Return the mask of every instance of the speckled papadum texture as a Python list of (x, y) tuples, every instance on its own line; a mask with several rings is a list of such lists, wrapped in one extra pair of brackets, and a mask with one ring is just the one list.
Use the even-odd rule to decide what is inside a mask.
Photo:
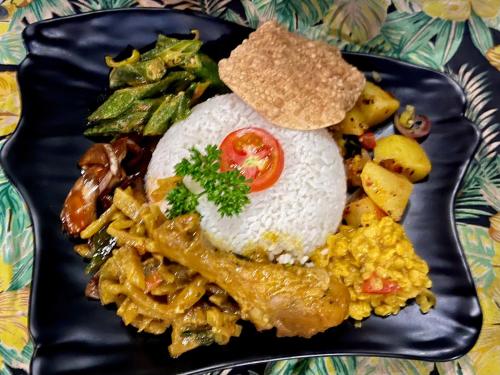
[(281, 127), (306, 130), (328, 127), (341, 121), (345, 116), (346, 112), (353, 107), (365, 84), (365, 79), (362, 73), (344, 60), (336, 47), (321, 41), (313, 41), (288, 31), (274, 21), (265, 23), (249, 36), (240, 46), (233, 50), (229, 58), (219, 61), (219, 72), (222, 80), (240, 97), (270, 122)]

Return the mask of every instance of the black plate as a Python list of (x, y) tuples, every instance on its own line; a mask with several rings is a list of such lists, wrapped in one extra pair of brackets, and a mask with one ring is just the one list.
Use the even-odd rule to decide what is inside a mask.
[(242, 336), (231, 340), (230, 345), (203, 347), (171, 360), (167, 354), (168, 335), (158, 337), (138, 333), (125, 327), (115, 312), (85, 298), (83, 294), (87, 279), (84, 273), (84, 262), (73, 252), (71, 243), (61, 231), (59, 213), (65, 197), (78, 175), (77, 160), (91, 143), (82, 136), (86, 116), (95, 108), (106, 89), (108, 70), (104, 63), (104, 55), (116, 55), (128, 45), (139, 48), (152, 44), (159, 33), (187, 35), (193, 27), (200, 30), (206, 52), (217, 59), (228, 54), (248, 34), (249, 29), (203, 16), (164, 10), (134, 9), (87, 14), (30, 25), (24, 35), (29, 54), (19, 71), (23, 113), (20, 127), (2, 150), (2, 165), (27, 201), (34, 222), (36, 250), (30, 317), (30, 327), (36, 346), (31, 374), (182, 374), (292, 357), (330, 355), (372, 355), (437, 360), (447, 360), (466, 354), (479, 335), (482, 317), (473, 282), (457, 238), (452, 210), (457, 187), (479, 138), (474, 126), (463, 118), (464, 96), (458, 85), (442, 74), (388, 59), (347, 53), (346, 59), (366, 72), (379, 71), (383, 79), (381, 85), (395, 94), (403, 103), (415, 103), (418, 111), (426, 114), (433, 120), (433, 132), (423, 144), (433, 163), (433, 170), (427, 182), (416, 185), (404, 225), (418, 252), (430, 265), (438, 306), (428, 314), (422, 315), (415, 304), (406, 308), (398, 315), (387, 318), (370, 317), (359, 330), (349, 322), (309, 339), (275, 337), (273, 332), (258, 333), (246, 324)]

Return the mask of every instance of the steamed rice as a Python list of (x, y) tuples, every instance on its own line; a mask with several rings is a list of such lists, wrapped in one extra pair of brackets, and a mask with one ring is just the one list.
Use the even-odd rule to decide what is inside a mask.
[[(271, 257), (282, 263), (306, 262), (310, 253), (319, 246), (324, 244), (328, 234), (336, 231), (342, 217), (346, 196), (346, 184), (343, 163), (337, 146), (326, 130), (302, 131), (279, 128), (269, 123), (234, 94), (216, 96), (196, 106), (188, 118), (172, 126), (158, 144), (150, 163), (146, 177), (146, 188), (149, 195), (156, 189), (156, 180), (174, 175), (174, 166), (184, 158), (189, 156), (189, 149), (194, 146), (201, 151), (209, 144), (219, 145), (227, 134), (235, 130), (250, 126), (263, 128), (275, 136), (281, 144), (285, 154), (285, 167), (279, 180), (271, 187), (263, 191), (249, 194), (251, 202), (239, 216), (221, 217), (217, 211), (217, 207), (202, 197), (198, 209), (202, 216), (201, 225), (210, 241), (217, 247), (243, 255), (254, 248), (266, 249)], [(190, 189), (189, 181), (185, 181)]]

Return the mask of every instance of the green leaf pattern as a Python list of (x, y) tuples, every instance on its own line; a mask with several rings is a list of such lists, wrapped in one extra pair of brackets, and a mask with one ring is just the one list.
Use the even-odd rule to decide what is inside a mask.
[(338, 39), (342, 39), (354, 43), (363, 43), (369, 41), (378, 34), (385, 20), (390, 2), (378, 0), (339, 0), (334, 1), (324, 20), (324, 22), (329, 29), (331, 34)]
[(0, 36), (0, 62), (4, 64), (19, 64), (22, 60), (26, 53), (22, 40), (21, 33), (17, 31), (8, 31)]
[(480, 17), (473, 13), (471, 17), (468, 22), (469, 28), (471, 34), (472, 40), (477, 49), (483, 54), (485, 54), (487, 50), (493, 46), (493, 40), (491, 32), (486, 24)]
[(456, 53), (461, 43), (463, 36), (465, 28), (465, 24), (462, 22), (447, 22), (441, 30), (436, 37), (436, 39), (434, 47), (436, 51), (436, 61), (439, 66), (445, 66), (448, 62)]
[(476, 285), (476, 287), (483, 288), (489, 288), (496, 277), (493, 265), (493, 259), (495, 255), (495, 241), (489, 236), (486, 228), (468, 224), (457, 223), (457, 228), (462, 245), (465, 250), (469, 264), (473, 272)]
[(270, 363), (266, 368), (264, 375), (314, 375), (318, 374), (339, 375), (347, 375), (356, 373), (357, 363), (356, 357), (321, 357), (323, 358), (307, 359), (295, 359)]
[(244, 9), (245, 15), (249, 26), (255, 28), (259, 26), (263, 22), (274, 19), (286, 26), (291, 30), (296, 31), (301, 31), (318, 23), (323, 17), (331, 5), (331, 1), (323, 0), (319, 0), (299, 1), (295, 0), (291, 1), (287, 0), (242, 0), (241, 3)]
[(500, 31), (500, 13), (495, 17), (491, 18), (487, 18), (483, 19), (483, 20), (488, 27), (495, 30)]
[(486, 72), (479, 72), (476, 67), (471, 67), (467, 64), (463, 64), (456, 73), (447, 68), (446, 72), (463, 88), (467, 101), (465, 116), (475, 124), (481, 132), (481, 143), (467, 172), (455, 203), (455, 214), (458, 221), (463, 222), (483, 216), (489, 217), (496, 212), (500, 211), (500, 158), (498, 151), (500, 144), (497, 135), (500, 130), (500, 125), (497, 121), (495, 115), (498, 109), (493, 106), (492, 99), (492, 91), (486, 76)]
[(27, 6), (17, 8), (10, 22), (9, 30), (14, 30), (20, 32), (24, 29), (25, 22), (32, 23), (53, 17), (54, 15), (63, 16), (71, 15), (75, 13), (75, 10), (69, 0), (33, 0), (26, 5)]
[[(487, 289), (497, 277), (495, 261), (498, 247), (489, 236), (486, 227), (470, 224), (482, 221), (500, 210), (500, 176), (498, 104), (493, 102), (493, 89), (484, 70), (465, 64), (455, 70), (448, 67), (468, 32), (475, 47), (483, 56), (494, 44), (494, 33), (500, 31), (500, 12), (493, 18), (483, 19), (472, 11), (469, 19), (460, 22), (431, 17), (422, 11), (422, 0), (240, 0), (236, 9), (230, 5), (235, 1), (225, 0), (0, 0), (0, 7), (15, 3), (7, 31), (0, 32), (0, 64), (19, 64), (25, 55), (21, 34), (25, 24), (53, 17), (106, 9), (137, 6), (160, 6), (198, 11), (253, 28), (268, 20), (274, 19), (287, 27), (312, 39), (324, 40), (346, 51), (372, 53), (394, 58), (445, 72), (463, 88), (467, 99), (466, 117), (476, 124), (482, 135), (482, 141), (468, 170), (455, 203), (455, 211), (459, 236), (467, 255), (477, 286)], [(454, 361), (442, 363), (432, 363), (395, 359), (364, 357), (329, 357), (310, 359), (296, 359), (271, 363), (266, 366), (265, 375), (368, 375), (403, 374), (428, 375), (433, 369), (440, 375), (476, 374), (476, 370), (469, 356)], [(0, 250), (4, 260), (13, 267), (13, 277), (7, 291), (16, 291), (30, 285), (32, 269), (33, 234), (27, 208), (0, 169)], [(30, 341), (20, 353), (6, 348), (0, 343), (0, 356), (4, 364), (0, 364), (0, 375), (12, 375), (8, 366), (27, 370), (34, 346)], [(211, 375), (228, 375), (231, 370), (222, 370)], [(7, 12), (0, 8), (0, 28), (2, 19)], [(249, 370), (248, 374), (259, 375)]]
[(75, 2), (75, 5), (79, 11), (83, 12), (87, 12), (101, 10), (132, 7), (137, 4), (135, 0), (81, 0)]
[(435, 365), (431, 362), (415, 361), (390, 358), (368, 357), (359, 357), (357, 360), (357, 366), (362, 370), (362, 375), (377, 375), (394, 374), (417, 375), (429, 375)]
[(409, 0), (393, 0), (392, 3), (395, 8), (400, 12), (411, 13), (420, 12), (421, 8), (417, 1)]
[(496, 212), (500, 211), (498, 189), (500, 185), (500, 178), (499, 174), (500, 168), (500, 159), (497, 155), (496, 157), (484, 157), (478, 160), (474, 157), (464, 178), (464, 182), (457, 196), (455, 204), (455, 214), (457, 221), (465, 223), (473, 219), (477, 219), (481, 217), (488, 217)]
[[(7, 292), (19, 290), (30, 285), (32, 273), (33, 247), (33, 234), (27, 208), (16, 190), (8, 181), (2, 169), (0, 169), (0, 257), (3, 261), (12, 266), (13, 272), (13, 276), (9, 286), (5, 291)], [(11, 348), (4, 347), (0, 341), (0, 359), (11, 367), (27, 370), (33, 349), (32, 343), (30, 341), (20, 353)], [(0, 365), (0, 375), (10, 375), (8, 368)], [(0, 141), (0, 151), (3, 146), (6, 141)]]
[(449, 375), (447, 374), (456, 375), (473, 375), (476, 373), (474, 369), (473, 364), (469, 356), (465, 356), (457, 360), (446, 362), (440, 362), (436, 363), (436, 371), (441, 375)]
[(221, 16), (224, 12), (228, 3), (232, 0), (163, 0), (162, 4), (167, 7), (182, 10), (188, 9), (197, 11), (202, 12), (215, 17)]

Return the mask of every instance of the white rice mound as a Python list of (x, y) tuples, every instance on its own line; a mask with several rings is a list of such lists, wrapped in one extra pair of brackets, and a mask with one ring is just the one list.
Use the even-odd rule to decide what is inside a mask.
[(171, 127), (159, 142), (153, 154), (146, 177), (146, 189), (149, 194), (157, 188), (156, 180), (175, 175), (174, 166), (189, 154), (189, 149), (194, 146), (201, 151), (209, 144), (220, 145), (225, 136), (235, 130), (251, 126), (265, 129), (278, 139), (284, 151), (285, 163), (281, 177), (273, 186), (265, 190), (250, 194), (251, 202), (239, 216), (221, 217), (216, 206), (202, 197), (198, 209), (202, 216), (201, 225), (209, 240), (217, 247), (243, 255), (256, 246), (266, 248), (270, 259), (276, 259), (282, 263), (305, 263), (313, 250), (325, 243), (328, 234), (335, 232), (341, 220), (346, 200), (346, 180), (342, 157), (336, 144), (326, 129), (303, 131), (280, 128), (268, 122), (233, 93), (212, 98), (194, 107), (189, 117)]

